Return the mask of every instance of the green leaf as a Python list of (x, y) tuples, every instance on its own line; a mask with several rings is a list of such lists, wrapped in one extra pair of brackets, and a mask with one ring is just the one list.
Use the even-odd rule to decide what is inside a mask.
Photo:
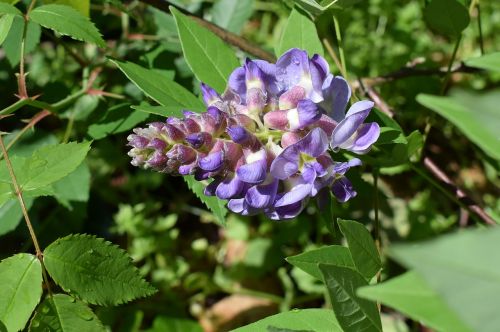
[(129, 79), (148, 96), (150, 97), (160, 104), (166, 107), (175, 107), (179, 110), (185, 109), (196, 110), (204, 110), (205, 108), (202, 102), (189, 91), (177, 83), (161, 74), (157, 71), (145, 68), (130, 62), (121, 62), (114, 60), (112, 60)]
[(314, 0), (293, 0), (297, 5), (306, 11), (316, 16), (318, 16), (327, 11), (335, 8), (340, 9), (344, 9), (354, 5), (362, 0), (324, 0), (319, 3)]
[(360, 297), (379, 302), (395, 309), (417, 321), (421, 321), (423, 324), (439, 331), (453, 331), (460, 332), (471, 331), (458, 319), (456, 315), (436, 293), (416, 272), (409, 272), (378, 285), (363, 287), (358, 289), (357, 293)]
[(415, 270), (457, 315), (459, 319), (469, 326), (472, 330), (486, 332), (497, 331), (500, 324), (500, 317), (498, 313), (498, 308), (500, 296), (500, 266), (497, 253), (500, 240), (500, 228), (489, 228), (488, 229), (470, 230), (441, 237), (435, 240), (417, 245), (406, 245), (394, 246), (390, 251), (390, 255), (402, 264)]
[(141, 103), (140, 105), (132, 106), (131, 107), (135, 110), (151, 114), (159, 115), (165, 117), (178, 117), (182, 118), (183, 117), (183, 113), (181, 108), (177, 107), (157, 106), (153, 106), (146, 103)]
[(11, 4), (2, 2), (0, 2), (0, 15), (6, 14), (10, 14), (14, 15), (23, 16), (23, 14), (21, 11)]
[(137, 268), (132, 265), (131, 260), (125, 251), (105, 240), (84, 234), (77, 234), (58, 239), (47, 247), (44, 252), (44, 260), (47, 270), (56, 283), (62, 287), (65, 291), (89, 303), (108, 306), (128, 302), (134, 299), (151, 295), (155, 292), (154, 288), (141, 277)]
[[(18, 66), (20, 60), (21, 40), (22, 42), (23, 31), (25, 22), (22, 17), (16, 16), (13, 22), (9, 32), (3, 44), (3, 47), (7, 58), (12, 67)], [(40, 25), (35, 23), (36, 22), (29, 21), (27, 27), (25, 43), (25, 55), (31, 53), (36, 47), (39, 43), (40, 39), (41, 31)]]
[(496, 52), (494, 53), (486, 54), (482, 56), (465, 60), (465, 64), (472, 67), (479, 68), (487, 70), (495, 71), (496, 72), (500, 72), (500, 52)]
[(229, 76), (235, 68), (240, 66), (239, 62), (233, 50), (224, 42), (212, 33), (181, 13), (175, 8), (171, 7), (171, 11), (174, 16), (182, 46), (184, 56), (189, 66), (199, 81), (203, 82), (209, 85), (219, 92), (224, 90)]
[(90, 186), (90, 171), (88, 165), (84, 162), (77, 167), (77, 169), (52, 185), (54, 191), (54, 195), (59, 202), (71, 210), (71, 201), (82, 202), (88, 202)]
[(468, 25), (470, 20), (467, 8), (458, 1), (456, 0), (432, 0), (426, 7), (424, 11), (424, 17), (429, 27), (436, 32), (447, 36), (458, 37), (461, 33)]
[(351, 268), (332, 265), (319, 264), (319, 268), (322, 272), (323, 278), (327, 287), (330, 300), (336, 317), (341, 327), (346, 331), (382, 331), (380, 316), (376, 303), (360, 298), (356, 294), (356, 290), (360, 287), (367, 286), (368, 284), (361, 274)]
[(341, 332), (343, 331), (331, 310), (323, 309), (296, 309), (291, 311), (278, 314), (268, 317), (249, 325), (233, 330), (233, 332), (259, 332), (268, 331), (269, 327), (276, 329), (286, 329), (294, 331), (334, 332)]
[(346, 239), (355, 265), (357, 269), (365, 278), (370, 279), (381, 269), (381, 262), (379, 254), (375, 244), (370, 234), (364, 225), (358, 222), (347, 220), (343, 220), (339, 219), (338, 222), (340, 229)]
[[(90, 142), (79, 143), (71, 142), (71, 143), (48, 146), (41, 147), (34, 152), (30, 158), (18, 157), (14, 156), (10, 159), (19, 185), (25, 193), (31, 191), (42, 189), (50, 184), (54, 183), (75, 170), (82, 162), (90, 149)], [(3, 159), (0, 163), (0, 183), (11, 183), (11, 178)], [(8, 191), (13, 195), (13, 191)]]
[(5, 14), (7, 15), (2, 15), (0, 18), (0, 45), (2, 45), (6, 38), (10, 30), (15, 17), (15, 15), (13, 14)]
[(217, 198), (216, 196), (208, 196), (204, 194), (205, 186), (200, 182), (195, 180), (193, 176), (187, 176), (183, 177), (191, 191), (210, 209), (216, 218), (219, 224), (223, 226), (226, 224), (225, 216), (226, 216), (228, 211), (225, 207), (225, 201)]
[(157, 316), (154, 320), (151, 328), (144, 332), (166, 332), (164, 331), (173, 332), (203, 332), (203, 330), (199, 323), (193, 320), (186, 319), (182, 318), (165, 316)]
[(63, 5), (53, 4), (38, 6), (30, 13), (30, 20), (36, 22), (45, 27), (53, 30), (63, 35), (68, 35), (74, 39), (96, 44), (101, 47), (105, 47), (106, 44), (98, 30), (90, 20), (79, 12), (71, 7)]
[(67, 295), (63, 294), (55, 294), (46, 298), (37, 309), (29, 327), (29, 332), (71, 332), (75, 331), (82, 332), (103, 332), (107, 331), (97, 317), (86, 304)]
[(85, 16), (88, 17), (90, 16), (90, 0), (44, 0), (45, 5), (46, 4), (57, 4), (69, 6), (73, 8)]
[(0, 283), (1, 287), (0, 306), (0, 321), (4, 324), (8, 331), (18, 331), (23, 329), (36, 306), (40, 300), (42, 293), (42, 272), (40, 262), (34, 255), (24, 254), (17, 254), (0, 262)]
[(339, 266), (354, 268), (355, 266), (348, 248), (336, 245), (331, 245), (305, 252), (298, 255), (292, 256), (286, 258), (287, 262), (301, 269), (318, 279), (322, 280), (323, 278), (317, 263), (321, 263)]
[[(10, 199), (3, 203), (0, 207), (0, 236), (10, 232), (14, 230), (18, 226), (21, 221), (23, 217), (22, 211), (18, 199)], [(31, 208), (34, 200), (30, 197), (25, 197), (24, 199), (27, 210)]]
[(140, 123), (144, 122), (149, 117), (148, 113), (132, 111), (129, 104), (120, 104), (109, 109), (101, 120), (89, 126), (88, 133), (93, 139), (98, 140), (106, 137), (112, 135), (127, 131), (131, 129)]
[(478, 94), (461, 90), (454, 90), (451, 97), (444, 97), (421, 94), (417, 96), (417, 101), (421, 104), (441, 115), (458, 127), (469, 139), (483, 149), (487, 154), (500, 161), (500, 150), (497, 145), (500, 140), (500, 114), (498, 111), (498, 104), (500, 101), (500, 90), (497, 90), (483, 94)]
[(225, 29), (234, 33), (239, 33), (243, 27), (246, 21), (251, 17), (253, 10), (253, 6), (254, 0), (240, 0), (236, 1), (232, 0), (220, 0), (215, 3), (212, 9), (213, 22), (219, 26)]
[(285, 27), (279, 44), (276, 48), (276, 55), (280, 56), (288, 50), (295, 47), (306, 50), (311, 57), (315, 53), (323, 56), (323, 48), (318, 36), (315, 24), (306, 14), (294, 8), (289, 17)]

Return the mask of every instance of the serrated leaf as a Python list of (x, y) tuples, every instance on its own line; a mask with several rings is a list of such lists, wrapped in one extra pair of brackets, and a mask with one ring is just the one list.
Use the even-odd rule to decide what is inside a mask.
[(497, 72), (500, 72), (500, 52), (496, 52), (494, 53), (486, 54), (479, 57), (475, 58), (468, 59), (464, 61), (467, 66), (489, 70)]
[[(10, 232), (14, 230), (18, 226), (21, 221), (23, 217), (22, 211), (18, 199), (10, 199), (0, 205), (0, 236)], [(27, 210), (31, 209), (34, 199), (31, 197), (24, 197), (25, 205)]]
[(204, 193), (205, 186), (200, 182), (195, 180), (193, 176), (185, 176), (184, 179), (191, 190), (212, 212), (217, 219), (220, 225), (225, 225), (226, 223), (225, 217), (228, 211), (225, 207), (225, 201), (218, 198), (214, 196), (206, 196)]
[(130, 62), (121, 62), (114, 60), (112, 60), (127, 77), (140, 89), (148, 96), (150, 97), (160, 104), (166, 107), (175, 107), (180, 110), (184, 109), (197, 110), (204, 110), (205, 108), (202, 102), (189, 91), (177, 83), (156, 71), (142, 67)]
[(498, 111), (498, 102), (500, 99), (500, 90), (493, 91), (482, 94), (459, 90), (454, 90), (450, 97), (445, 97), (422, 94), (417, 96), (417, 101), (421, 104), (439, 114), (454, 124), (473, 142), (483, 149), (487, 154), (500, 161), (500, 150), (497, 145), (500, 140), (500, 114)]
[(360, 297), (379, 302), (395, 309), (417, 321), (423, 322), (423, 324), (439, 331), (451, 331), (462, 332), (471, 331), (464, 323), (460, 321), (456, 315), (427, 283), (416, 272), (409, 272), (377, 285), (369, 286), (358, 289), (357, 293)]
[(46, 4), (53, 4), (66, 5), (72, 7), (83, 15), (87, 17), (89, 17), (90, 11), (90, 0), (44, 0), (45, 5)]
[(233, 330), (233, 332), (259, 332), (268, 331), (268, 326), (277, 329), (285, 329), (295, 331), (334, 332), (341, 332), (343, 331), (331, 310), (323, 309), (296, 309), (291, 311), (278, 314), (268, 317), (246, 326)]
[(229, 76), (234, 69), (240, 66), (239, 62), (233, 50), (224, 42), (212, 33), (181, 13), (175, 8), (171, 7), (171, 11), (174, 16), (182, 46), (184, 56), (189, 66), (199, 81), (203, 82), (209, 85), (219, 92), (224, 91)]
[(370, 279), (381, 269), (381, 262), (379, 254), (375, 244), (370, 234), (364, 225), (358, 222), (347, 220), (343, 220), (339, 219), (338, 222), (340, 230), (345, 237), (356, 268), (365, 278)]
[(137, 268), (132, 265), (131, 259), (124, 250), (109, 242), (94, 236), (82, 234), (77, 234), (58, 239), (47, 247), (44, 252), (44, 262), (47, 270), (56, 283), (62, 287), (65, 291), (89, 303), (108, 306), (129, 302), (134, 299), (151, 295), (155, 293), (155, 289), (141, 277)]
[(225, 29), (234, 33), (239, 33), (243, 27), (245, 23), (251, 16), (253, 11), (252, 9), (254, 0), (240, 0), (236, 1), (232, 0), (220, 0), (215, 3), (212, 9), (213, 22), (219, 26)]
[(21, 11), (11, 4), (2, 2), (0, 2), (0, 15), (7, 14), (12, 14), (14, 15), (23, 16), (23, 14)]
[(467, 8), (458, 1), (456, 0), (432, 0), (426, 7), (424, 11), (424, 18), (431, 29), (439, 33), (447, 36), (458, 37), (461, 33), (468, 25), (470, 20)]
[(2, 45), (6, 38), (10, 30), (15, 17), (15, 15), (13, 14), (5, 14), (0, 17), (0, 45)]
[(341, 327), (346, 331), (382, 331), (380, 316), (376, 303), (360, 298), (356, 294), (356, 290), (360, 287), (367, 286), (368, 284), (361, 274), (351, 268), (324, 264), (319, 264), (319, 268), (322, 273), (324, 281), (327, 287), (330, 300), (336, 317)]
[(28, 254), (17, 254), (0, 262), (0, 283), (1, 287), (0, 306), (0, 321), (4, 324), (8, 331), (18, 331), (23, 329), (36, 306), (40, 300), (42, 293), (42, 273), (40, 261), (35, 256)]
[(497, 331), (500, 324), (500, 317), (497, 312), (500, 304), (500, 268), (499, 259), (497, 254), (500, 241), (500, 229), (494, 227), (486, 229), (466, 230), (430, 241), (418, 244), (394, 246), (389, 252), (390, 256), (402, 264), (412, 269), (420, 275), (458, 317), (462, 321), (474, 331), (489, 332)]
[(53, 30), (63, 35), (68, 35), (74, 39), (96, 44), (101, 47), (105, 47), (106, 45), (100, 33), (93, 23), (86, 17), (71, 7), (63, 5), (53, 4), (38, 6), (30, 13), (30, 20), (36, 22), (45, 27)]
[[(14, 20), (7, 36), (3, 44), (3, 49), (8, 60), (12, 67), (18, 66), (20, 59), (20, 55), (21, 43), (25, 21), (22, 17), (16, 16)], [(41, 34), (41, 28), (39, 24), (29, 21), (27, 27), (25, 43), (25, 55), (27, 55), (33, 51), (39, 43)]]
[(323, 49), (321, 41), (319, 39), (315, 24), (306, 14), (294, 8), (289, 17), (285, 27), (279, 44), (276, 48), (276, 55), (280, 56), (288, 50), (292, 48), (299, 48), (307, 51), (310, 56), (314, 54), (323, 55)]
[(70, 296), (63, 294), (55, 294), (46, 298), (37, 309), (35, 314), (31, 321), (29, 328), (29, 332), (71, 332), (75, 331), (82, 332), (103, 332), (107, 331), (97, 317), (87, 305), (81, 301), (75, 299)]
[(336, 245), (331, 245), (305, 252), (298, 255), (292, 256), (286, 258), (287, 262), (301, 269), (316, 278), (322, 280), (323, 278), (318, 266), (318, 263), (322, 263), (339, 266), (355, 268), (351, 255), (348, 248)]
[(97, 122), (89, 126), (88, 133), (93, 139), (98, 140), (108, 136), (127, 131), (131, 129), (140, 123), (145, 122), (150, 115), (142, 112), (137, 112), (131, 109), (129, 104), (121, 104), (113, 107), (108, 110), (103, 118)]

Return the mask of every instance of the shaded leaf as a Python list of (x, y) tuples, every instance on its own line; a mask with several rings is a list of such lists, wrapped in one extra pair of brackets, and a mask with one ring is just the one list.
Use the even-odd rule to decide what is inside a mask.
[(41, 331), (46, 332), (70, 332), (74, 331), (83, 332), (105, 332), (106, 330), (98, 318), (86, 304), (67, 295), (63, 294), (54, 294), (53, 296), (49, 296), (41, 303), (32, 319), (29, 327), (29, 331), (37, 332)]
[(10, 14), (14, 15), (23, 16), (23, 14), (21, 11), (11, 4), (3, 2), (0, 2), (0, 15), (5, 14)]
[[(23, 216), (20, 204), (17, 199), (10, 199), (0, 205), (0, 236), (12, 231), (17, 227), (22, 220)], [(30, 197), (25, 197), (24, 200), (27, 211), (30, 209), (33, 203), (34, 199)]]
[(356, 294), (356, 290), (360, 287), (367, 286), (368, 284), (361, 274), (351, 268), (324, 264), (318, 264), (328, 290), (329, 297), (332, 304), (333, 310), (341, 327), (346, 331), (382, 331), (380, 316), (376, 303), (360, 298)]
[(109, 109), (101, 120), (89, 126), (88, 133), (92, 138), (98, 140), (114, 134), (121, 133), (130, 130), (140, 123), (146, 121), (149, 116), (149, 114), (142, 112), (137, 112), (131, 109), (129, 104), (120, 104), (122, 105), (117, 105)]
[(423, 324), (439, 331), (471, 331), (465, 325), (437, 294), (429, 286), (416, 272), (408, 272), (378, 285), (363, 287), (358, 289), (357, 293), (360, 297), (376, 301), (393, 308), (401, 312), (415, 320), (423, 322)]
[(219, 26), (227, 30), (235, 33), (239, 33), (243, 27), (246, 21), (251, 17), (253, 10), (253, 6), (254, 0), (240, 0), (236, 1), (232, 0), (221, 0), (216, 2), (212, 8), (213, 22)]
[(461, 33), (468, 25), (470, 20), (467, 8), (458, 1), (456, 0), (432, 0), (426, 7), (424, 11), (424, 17), (429, 27), (433, 30), (441, 34), (449, 36), (458, 37)]
[(165, 316), (157, 316), (154, 320), (151, 328), (145, 331), (148, 332), (162, 332), (166, 331), (173, 332), (203, 332), (202, 328), (198, 322), (191, 320), (182, 318)]
[(13, 14), (5, 14), (7, 15), (2, 15), (0, 18), (0, 46), (4, 42), (9, 32), (15, 17), (15, 15)]
[(193, 176), (185, 176), (184, 179), (191, 190), (212, 212), (218, 221), (220, 225), (225, 225), (226, 222), (225, 217), (228, 211), (225, 207), (225, 201), (220, 199), (215, 196), (206, 196), (204, 193), (205, 186), (200, 182), (195, 180)]
[(101, 47), (105, 47), (106, 45), (101, 35), (93, 23), (86, 17), (76, 10), (69, 6), (54, 4), (49, 4), (36, 7), (30, 14), (30, 20), (31, 20), (45, 27), (53, 30), (63, 35), (67, 35), (77, 40), (93, 43)]
[[(19, 65), (20, 57), (21, 43), (25, 21), (22, 17), (16, 16), (12, 24), (8, 34), (3, 44), (3, 49), (8, 60), (12, 67)], [(41, 28), (39, 24), (29, 21), (27, 27), (25, 43), (25, 55), (31, 53), (39, 43), (41, 34)]]
[(174, 16), (182, 46), (184, 56), (189, 66), (199, 81), (203, 82), (209, 85), (219, 92), (221, 92), (225, 89), (228, 78), (231, 73), (235, 68), (240, 66), (239, 62), (233, 50), (224, 42), (212, 33), (181, 13), (175, 8), (171, 7), (171, 11)]
[(23, 329), (36, 306), (40, 300), (42, 293), (42, 272), (40, 262), (34, 255), (24, 254), (17, 254), (0, 262), (0, 283), (1, 287), (0, 306), (0, 320), (5, 326), (8, 331), (18, 331)]
[(286, 258), (287, 262), (299, 268), (313, 276), (321, 280), (323, 279), (321, 272), (317, 264), (322, 263), (340, 266), (354, 268), (355, 266), (348, 248), (336, 245), (331, 245), (305, 252), (298, 255), (292, 256)]
[(473, 58), (465, 60), (465, 64), (468, 66), (499, 72), (500, 70), (500, 52), (496, 52), (494, 53), (486, 54), (476, 58)]
[(90, 171), (88, 165), (84, 162), (78, 166), (77, 169), (52, 185), (54, 191), (54, 195), (59, 202), (71, 210), (71, 201), (82, 202), (88, 202), (90, 186)]
[(133, 266), (130, 258), (125, 251), (105, 240), (88, 235), (78, 234), (80, 235), (71, 235), (57, 240), (47, 247), (44, 252), (44, 260), (47, 270), (56, 283), (62, 287), (65, 291), (76, 296), (89, 303), (109, 306), (128, 302), (137, 298), (152, 295), (156, 290), (140, 276), (138, 269)]

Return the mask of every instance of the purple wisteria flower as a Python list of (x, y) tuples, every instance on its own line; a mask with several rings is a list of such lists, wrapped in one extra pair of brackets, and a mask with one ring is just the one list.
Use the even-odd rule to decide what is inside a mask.
[(364, 123), (374, 103), (370, 101), (360, 101), (353, 104), (346, 111), (352, 92), (344, 78), (332, 75), (325, 59), (316, 54), (310, 58), (304, 50), (290, 49), (273, 64), (263, 60), (246, 60), (243, 66), (235, 69), (228, 79), (228, 85), (224, 93), (220, 94), (206, 84), (201, 84), (202, 97), (208, 109), (203, 113), (184, 111), (184, 118), (168, 118), (164, 123), (154, 122), (143, 128), (136, 128), (128, 138), (133, 165), (175, 175), (193, 175), (198, 181), (209, 181), (204, 193), (228, 201), (227, 207), (232, 211), (244, 215), (264, 214), (275, 220), (295, 218), (305, 208), (310, 198), (330, 190), (339, 202), (345, 202), (356, 196), (356, 192), (346, 175), (349, 168), (361, 165), (361, 160), (354, 158), (346, 162), (336, 162), (333, 157), (343, 149), (356, 154), (366, 154), (379, 137), (380, 129), (377, 123)]

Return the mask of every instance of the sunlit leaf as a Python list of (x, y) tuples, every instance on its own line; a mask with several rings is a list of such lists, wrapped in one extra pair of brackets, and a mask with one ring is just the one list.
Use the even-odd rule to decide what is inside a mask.
[(476, 58), (472, 58), (465, 60), (465, 64), (468, 66), (499, 72), (500, 70), (500, 52), (496, 52), (492, 53), (486, 54)]

